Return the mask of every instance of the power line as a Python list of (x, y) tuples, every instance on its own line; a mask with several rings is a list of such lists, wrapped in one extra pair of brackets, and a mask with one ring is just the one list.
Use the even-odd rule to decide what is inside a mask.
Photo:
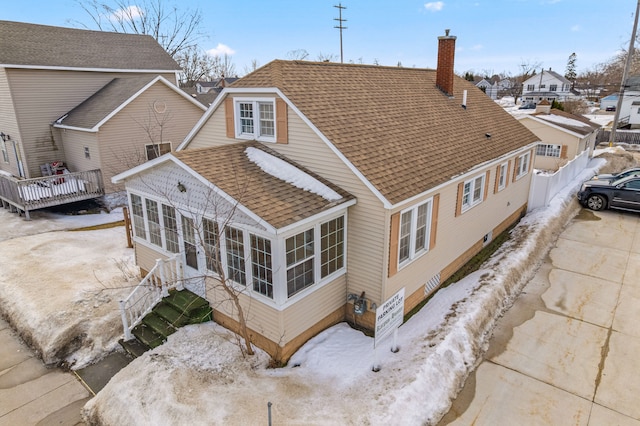
[(341, 63), (343, 63), (343, 44), (342, 31), (343, 29), (347, 29), (348, 28), (342, 25), (342, 24), (348, 20), (342, 18), (342, 10), (347, 8), (346, 7), (341, 5), (341, 2), (337, 5), (332, 6), (336, 8), (339, 10), (339, 18), (334, 18), (334, 20), (339, 22), (340, 23), (336, 26), (333, 27), (336, 28), (340, 30), (340, 53)]

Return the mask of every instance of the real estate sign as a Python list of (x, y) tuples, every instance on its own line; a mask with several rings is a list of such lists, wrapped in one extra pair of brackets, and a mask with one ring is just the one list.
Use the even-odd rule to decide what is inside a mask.
[(378, 307), (376, 310), (376, 317), (374, 343), (374, 347), (383, 339), (399, 327), (403, 323), (404, 309), (404, 288), (403, 288)]

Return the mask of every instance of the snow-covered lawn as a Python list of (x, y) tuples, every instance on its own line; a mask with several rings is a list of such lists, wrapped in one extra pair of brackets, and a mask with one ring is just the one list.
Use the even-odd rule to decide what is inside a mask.
[[(121, 371), (84, 407), (87, 419), (105, 424), (169, 425), (266, 424), (268, 402), (272, 403), (273, 424), (427, 424), (436, 422), (445, 413), (469, 373), (478, 365), (497, 317), (511, 305), (561, 231), (579, 209), (574, 195), (581, 182), (594, 174), (605, 162), (597, 159), (546, 207), (529, 213), (512, 232), (512, 237), (479, 271), (438, 292), (423, 309), (398, 330), (399, 353), (390, 352), (391, 338), (373, 350), (373, 340), (343, 323), (327, 329), (306, 343), (291, 359), (286, 368), (268, 369), (269, 357), (259, 350), (255, 356), (243, 358), (235, 337), (214, 323), (185, 327), (170, 337), (168, 342), (137, 359)], [(79, 367), (114, 349), (122, 332), (117, 302), (139, 279), (133, 276), (133, 250), (127, 249), (123, 227), (86, 231), (65, 231), (69, 229), (122, 219), (122, 215), (52, 216), (41, 212), (31, 223), (0, 209), (0, 309), (49, 363), (63, 359)], [(375, 361), (382, 369), (376, 373), (370, 370)], [(20, 237), (20, 229), (28, 235)]]
[(63, 362), (76, 369), (95, 361), (115, 349), (123, 331), (117, 301), (131, 291), (131, 287), (139, 282), (133, 258), (133, 250), (126, 248), (124, 225), (93, 231), (67, 231), (72, 229), (122, 221), (122, 210), (106, 214), (69, 216), (53, 214), (42, 211), (34, 212), (31, 222), (0, 208), (0, 311), (18, 331), (25, 341), (38, 351), (45, 363), (51, 364)]

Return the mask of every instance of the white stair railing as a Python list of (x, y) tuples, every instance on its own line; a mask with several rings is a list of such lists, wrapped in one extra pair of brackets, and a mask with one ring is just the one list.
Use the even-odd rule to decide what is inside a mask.
[(131, 332), (134, 327), (139, 324), (142, 320), (160, 301), (164, 297), (169, 296), (169, 290), (175, 288), (179, 290), (183, 290), (183, 270), (182, 263), (178, 255), (167, 259), (157, 259), (155, 265), (134, 289), (130, 295), (125, 299), (119, 302), (124, 331), (124, 340), (128, 341), (134, 338)]

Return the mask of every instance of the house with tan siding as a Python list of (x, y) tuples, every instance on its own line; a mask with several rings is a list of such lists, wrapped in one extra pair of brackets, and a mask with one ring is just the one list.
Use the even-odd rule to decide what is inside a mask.
[[(131, 164), (116, 166), (112, 156), (129, 157), (125, 149), (135, 143), (138, 150), (145, 150), (144, 137), (138, 137), (140, 124), (149, 121), (149, 107), (164, 102), (167, 109), (164, 117), (173, 116), (173, 123), (164, 127), (169, 141), (174, 149), (202, 115), (203, 109), (176, 91), (180, 67), (151, 36), (75, 29), (6, 21), (0, 21), (0, 134), (0, 170), (3, 176), (11, 175), (18, 179), (39, 178), (48, 171), (47, 165), (61, 161), (71, 173), (94, 168), (105, 172), (102, 181), (109, 182), (112, 175), (131, 167)], [(77, 118), (82, 111), (86, 119), (77, 126), (69, 124), (72, 118)], [(13, 200), (8, 194), (0, 194), (3, 199), (20, 205), (20, 200)], [(109, 183), (106, 190), (117, 189)]]
[(437, 70), (335, 63), (275, 60), (225, 88), (177, 150), (114, 177), (114, 183), (125, 183), (132, 213), (136, 258), (142, 271), (152, 270), (155, 259), (177, 257), (184, 266), (185, 276), (214, 307), (214, 319), (232, 330), (239, 330), (239, 315), (221, 285), (226, 283), (238, 292), (253, 343), (285, 362), (305, 341), (327, 327), (345, 320), (370, 330), (376, 326), (376, 308), (402, 288), (405, 292), (404, 313), (415, 307), (479, 251), (526, 212), (534, 151), (539, 139), (471, 83), (453, 74), (455, 36), (440, 36)]
[(540, 142), (536, 148), (536, 154), (534, 160), (534, 169), (554, 172), (585, 151), (592, 153), (600, 126), (586, 118), (582, 116), (569, 113), (558, 109), (552, 108), (549, 102), (545, 100), (539, 103), (534, 114), (526, 114), (516, 117), (520, 122), (539, 138)]

